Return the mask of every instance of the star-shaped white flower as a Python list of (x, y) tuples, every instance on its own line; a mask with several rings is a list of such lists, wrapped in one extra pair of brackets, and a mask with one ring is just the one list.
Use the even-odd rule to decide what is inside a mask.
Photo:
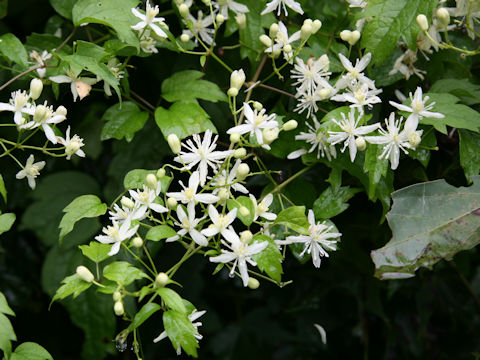
[(358, 107), (362, 112), (364, 105), (371, 109), (373, 105), (377, 103), (381, 103), (381, 99), (377, 95), (383, 91), (380, 89), (370, 89), (366, 83), (357, 83), (357, 85), (351, 88), (351, 91), (336, 95), (329, 98), (334, 101), (345, 102), (349, 102), (352, 104), (351, 107)]
[(268, 212), (269, 206), (272, 204), (273, 200), (273, 194), (269, 194), (264, 197), (260, 203), (257, 203), (257, 201), (255, 197), (251, 194), (249, 196), (252, 202), (253, 202), (255, 213), (254, 217), (254, 221), (259, 217), (261, 217), (267, 220), (272, 221), (276, 219), (277, 215), (271, 212)]
[(53, 110), (53, 106), (47, 106), (47, 102), (45, 102), (44, 105), (39, 105), (30, 107), (27, 111), (26, 109), (25, 112), (33, 116), (33, 120), (25, 124), (20, 126), (21, 129), (27, 129), (31, 130), (41, 126), (44, 131), (45, 135), (48, 140), (54, 144), (57, 144), (58, 139), (51, 127), (53, 125), (60, 123), (66, 119), (66, 116), (61, 113), (60, 114)]
[(156, 190), (152, 189), (143, 184), (143, 191), (138, 190), (129, 190), (129, 194), (135, 201), (136, 212), (134, 216), (136, 218), (140, 218), (144, 216), (148, 209), (150, 209), (158, 213), (168, 212), (167, 208), (159, 204), (154, 202), (160, 192), (160, 187), (158, 183)]
[(214, 8), (218, 10), (218, 13), (222, 15), (226, 19), (228, 19), (228, 10), (230, 10), (236, 14), (241, 14), (248, 13), (249, 11), (248, 7), (233, 0), (219, 0), (215, 2), (212, 2), (214, 6)]
[(14, 113), (14, 122), (18, 125), (22, 125), (25, 121), (22, 115), (24, 113), (30, 114), (31, 103), (29, 103), (30, 97), (28, 93), (24, 91), (17, 90), (17, 91), (11, 93), (11, 98), (9, 103), (0, 103), (0, 111), (10, 111)]
[(83, 139), (79, 137), (79, 136), (75, 134), (71, 139), (70, 136), (70, 126), (68, 126), (66, 131), (66, 135), (65, 139), (61, 137), (57, 137), (57, 142), (65, 146), (65, 154), (67, 155), (66, 160), (70, 160), (71, 156), (75, 154), (81, 157), (85, 157), (85, 154), (81, 147), (84, 146)]
[(126, 240), (131, 238), (136, 232), (139, 226), (137, 225), (130, 229), (131, 223), (128, 221), (124, 221), (120, 227), (117, 221), (113, 221), (111, 226), (103, 227), (102, 232), (106, 235), (99, 235), (94, 238), (101, 243), (106, 244), (113, 244), (111, 249), (108, 255), (111, 256), (117, 254), (119, 251), (121, 243)]
[(221, 189), (226, 189), (229, 193), (231, 189), (248, 195), (248, 189), (240, 183), (234, 182), (236, 177), (237, 170), (240, 164), (241, 164), (241, 160), (237, 160), (235, 164), (228, 173), (228, 177), (225, 169), (215, 175), (214, 179), (211, 184), (211, 186), (216, 187), (212, 192), (216, 196)]
[(208, 237), (211, 237), (219, 233), (223, 234), (230, 224), (235, 220), (237, 212), (237, 208), (235, 208), (229, 212), (225, 215), (219, 214), (217, 210), (213, 205), (209, 205), (208, 209), (208, 213), (212, 223), (208, 228), (202, 230), (202, 234)]
[(181, 192), (169, 192), (165, 195), (174, 198), (184, 204), (193, 205), (198, 202), (207, 204), (211, 204), (219, 201), (219, 197), (215, 195), (207, 193), (197, 193), (198, 188), (199, 184), (199, 172), (195, 170), (190, 177), (188, 183), (188, 188), (180, 180), (179, 182), (183, 189)]
[(336, 85), (337, 89), (343, 89), (350, 86), (355, 86), (359, 83), (367, 84), (370, 89), (375, 89), (375, 85), (373, 81), (364, 75), (363, 72), (369, 63), (371, 59), (371, 53), (368, 53), (361, 58), (356, 60), (355, 67), (350, 61), (350, 60), (340, 53), (338, 55), (340, 59), (343, 66), (348, 73), (342, 76), (338, 81)]
[(269, 53), (273, 52), (282, 51), (283, 49), (285, 59), (290, 62), (292, 62), (293, 56), (293, 50), (289, 51), (285, 51), (285, 47), (300, 39), (301, 31), (296, 32), (290, 36), (288, 35), (288, 31), (286, 27), (280, 20), (278, 23), (278, 31), (275, 37), (275, 44), (269, 47), (265, 51), (265, 53)]
[(80, 77), (73, 70), (69, 69), (70, 70), (65, 70), (66, 75), (61, 75), (53, 76), (48, 79), (56, 83), (71, 83), (71, 90), (73, 97), (75, 103), (78, 96), (81, 100), (90, 93), (91, 86), (98, 81), (94, 78)]
[(193, 206), (187, 206), (188, 215), (184, 210), (181, 205), (178, 205), (176, 210), (177, 216), (180, 222), (175, 222), (175, 225), (181, 227), (182, 229), (178, 231), (176, 236), (166, 239), (166, 242), (170, 242), (175, 241), (184, 236), (188, 233), (191, 237), (194, 242), (201, 246), (208, 246), (208, 241), (204, 235), (198, 230), (196, 228), (198, 225), (205, 217), (200, 218), (196, 220), (195, 207)]
[(301, 4), (296, 1), (292, 0), (273, 0), (268, 3), (267, 2), (266, 8), (262, 11), (261, 15), (263, 15), (267, 13), (272, 12), (276, 9), (277, 9), (277, 16), (280, 16), (280, 14), (282, 10), (282, 7), (286, 17), (287, 16), (288, 16), (287, 6), (296, 12), (300, 14), (303, 14), (304, 12), (300, 5)]
[(306, 63), (299, 57), (296, 58), (296, 63), (293, 70), (291, 70), (291, 78), (297, 81), (292, 85), (297, 86), (297, 92), (301, 92), (304, 91), (314, 93), (320, 81), (325, 77), (326, 77), (332, 74), (329, 71), (329, 61), (327, 55), (322, 55), (319, 59), (315, 60), (312, 58), (308, 59)]
[(40, 170), (42, 170), (46, 164), (45, 161), (39, 161), (41, 162), (34, 163), (34, 156), (30, 155), (26, 162), (26, 163), (25, 167), (16, 174), (16, 178), (19, 179), (27, 178), (29, 186), (33, 189), (35, 189), (36, 185), (35, 178), (40, 174)]
[(167, 38), (167, 35), (156, 23), (163, 25), (165, 25), (164, 18), (162, 17), (157, 18), (155, 17), (159, 12), (158, 4), (154, 7), (151, 6), (148, 0), (147, 0), (146, 5), (146, 14), (144, 15), (135, 8), (130, 9), (134, 15), (142, 21), (139, 22), (130, 28), (138, 31), (142, 30), (148, 27), (154, 31), (159, 37)]
[[(187, 20), (193, 23), (192, 30), (184, 30), (183, 33), (189, 35), (191, 38), (194, 34), (200, 37), (202, 41), (209, 45), (213, 45), (213, 37), (215, 30), (208, 27), (213, 24), (213, 20), (212, 15), (205, 16), (204, 18), (203, 13), (200, 9), (197, 14), (197, 19), (190, 14), (188, 15)], [(195, 44), (198, 44), (198, 39), (195, 39)]]

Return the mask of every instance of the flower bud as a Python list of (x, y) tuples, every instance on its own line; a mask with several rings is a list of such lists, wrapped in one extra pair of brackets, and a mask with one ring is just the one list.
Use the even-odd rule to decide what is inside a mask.
[(162, 179), (166, 174), (166, 173), (165, 169), (161, 168), (157, 171), (156, 176), (158, 179)]
[(167, 200), (167, 206), (172, 209), (175, 209), (177, 207), (178, 203), (176, 199), (172, 197), (169, 197)]
[(260, 36), (259, 39), (267, 48), (272, 47), (273, 43), (271, 38), (268, 36), (264, 34)]
[(211, 4), (211, 0), (202, 0), (202, 1), (206, 6), (210, 6)]
[(184, 3), (179, 6), (178, 5), (178, 10), (181, 16), (185, 18), (189, 15), (189, 7), (185, 4)]
[(121, 301), (122, 297), (122, 295), (120, 291), (115, 291), (112, 296), (114, 301), (116, 302)]
[(419, 14), (416, 18), (417, 23), (422, 31), (427, 31), (429, 27), (428, 21), (427, 17), (423, 14)]
[(57, 111), (55, 111), (57, 115), (61, 115), (66, 116), (67, 114), (67, 110), (64, 106), (60, 105), (56, 110)]
[(312, 33), (314, 34), (318, 32), (322, 26), (322, 22), (321, 21), (317, 19), (318, 20), (314, 20), (312, 24)]
[(286, 44), (283, 48), (283, 50), (285, 53), (289, 53), (293, 51), (292, 46), (290, 44)]
[(351, 32), (350, 39), (348, 41), (349, 44), (353, 46), (354, 45), (357, 43), (361, 36), (361, 33), (357, 30), (353, 30), (355, 31)]
[(239, 159), (241, 159), (245, 157), (247, 153), (245, 148), (239, 148), (235, 150), (233, 154), (234, 158)]
[(443, 26), (447, 26), (450, 22), (450, 16), (448, 12), (449, 11), (442, 7), (436, 10), (436, 16), (438, 20)]
[(136, 248), (141, 248), (143, 246), (143, 242), (142, 238), (141, 238), (137, 236), (138, 237), (133, 238), (131, 242), (131, 245)]
[(364, 138), (363, 137), (359, 137), (355, 139), (355, 144), (358, 150), (360, 151), (364, 151), (366, 148), (366, 142)]
[(413, 131), (415, 132), (411, 132), (408, 137), (408, 140), (411, 146), (415, 149), (421, 142), (421, 137), (417, 131)]
[(235, 19), (238, 25), (240, 30), (244, 30), (246, 27), (246, 15), (244, 13), (240, 13), (235, 16)]
[(78, 266), (76, 269), (76, 274), (84, 281), (90, 283), (94, 280), (94, 276), (90, 271), (89, 269), (84, 266)]
[(116, 301), (114, 304), (114, 311), (115, 315), (120, 316), (122, 316), (124, 313), (124, 306), (122, 302), (120, 301)]
[(130, 209), (134, 208), (135, 204), (134, 203), (130, 198), (123, 196), (120, 201), (123, 206)]
[(162, 287), (166, 285), (168, 283), (169, 279), (168, 275), (166, 273), (162, 272), (158, 274), (155, 280), (155, 284), (160, 287)]
[(177, 135), (175, 134), (171, 134), (167, 136), (167, 141), (171, 149), (174, 154), (179, 154), (181, 149), (181, 146), (180, 141)]
[(149, 188), (150, 188), (154, 190), (156, 189), (158, 185), (156, 176), (153, 174), (148, 174), (146, 177), (146, 182)]
[(254, 109), (258, 111), (261, 111), (263, 108), (263, 104), (259, 103), (261, 102), (255, 101), (253, 104)]
[(216, 18), (216, 21), (219, 25), (223, 23), (225, 21), (225, 17), (221, 14), (217, 14), (215, 20)]
[(189, 41), (190, 40), (190, 36), (187, 34), (183, 34), (180, 36), (180, 40), (185, 43)]
[(246, 217), (250, 215), (250, 212), (248, 208), (244, 206), (241, 206), (239, 209), (239, 214), (244, 217)]
[(240, 236), (240, 240), (245, 244), (249, 244), (253, 237), (253, 235), (250, 230), (246, 230), (242, 232), (241, 232)]
[(48, 110), (44, 105), (38, 105), (35, 109), (33, 117), (34, 121), (38, 122), (42, 122), (45, 118)]
[(340, 37), (343, 41), (348, 42), (350, 39), (352, 32), (349, 30), (344, 30), (340, 32)]
[(253, 290), (259, 288), (260, 284), (258, 280), (254, 278), (250, 277), (248, 281), (248, 287)]
[(244, 163), (243, 163), (239, 165), (237, 169), (237, 176), (236, 174), (237, 179), (242, 180), (244, 180), (249, 173), (250, 171), (250, 169), (248, 165)]
[(311, 19), (310, 22), (305, 21), (301, 28), (301, 39), (304, 40), (308, 39), (312, 34), (313, 29), (312, 26)]
[(269, 35), (271, 39), (275, 38), (279, 30), (279, 27), (277, 23), (272, 23), (269, 29)]
[(43, 88), (43, 84), (41, 80), (34, 78), (30, 83), (30, 96), (33, 100), (37, 100), (40, 96), (42, 92)]
[(276, 127), (277, 128), (269, 129), (264, 129), (262, 133), (263, 139), (265, 144), (270, 144), (278, 138), (279, 133), (279, 129)]
[(290, 131), (296, 129), (298, 125), (298, 122), (294, 120), (290, 120), (283, 124), (282, 130), (283, 129), (285, 131)]
[(230, 87), (239, 90), (241, 89), (245, 81), (246, 77), (244, 72), (243, 69), (239, 69), (241, 70), (236, 70), (232, 72), (230, 79)]
[(238, 89), (233, 87), (229, 88), (229, 89), (227, 93), (229, 97), (236, 97), (238, 94)]
[(224, 188), (223, 188), (221, 189), (220, 189), (217, 195), (220, 198), (219, 203), (223, 203), (227, 200), (228, 200), (230, 196), (228, 190)]
[(324, 100), (330, 97), (331, 93), (331, 90), (327, 88), (323, 88), (317, 92), (321, 100)]
[(232, 133), (230, 136), (230, 142), (234, 144), (240, 141), (241, 135), (238, 133)]

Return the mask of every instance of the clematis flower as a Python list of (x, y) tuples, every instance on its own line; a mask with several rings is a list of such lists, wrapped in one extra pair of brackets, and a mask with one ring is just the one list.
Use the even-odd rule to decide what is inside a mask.
[(219, 233), (223, 234), (231, 223), (235, 220), (237, 212), (237, 208), (235, 208), (229, 212), (225, 215), (219, 214), (217, 210), (213, 205), (209, 205), (208, 209), (208, 213), (212, 223), (207, 229), (202, 230), (202, 234), (208, 237), (211, 237)]
[(287, 16), (288, 16), (287, 6), (296, 12), (300, 14), (303, 14), (304, 12), (300, 5), (301, 4), (296, 1), (292, 0), (273, 0), (266, 4), (266, 8), (262, 11), (261, 15), (265, 15), (266, 13), (273, 12), (276, 8), (277, 10), (277, 16), (280, 16), (280, 14), (282, 10), (282, 7), (286, 17)]
[(369, 63), (371, 59), (371, 53), (368, 53), (361, 58), (362, 59), (357, 59), (354, 67), (351, 61), (342, 54), (338, 54), (341, 62), (345, 69), (348, 73), (344, 75), (337, 81), (336, 88), (339, 89), (343, 89), (350, 86), (355, 86), (358, 82), (363, 84), (367, 84), (368, 88), (375, 89), (375, 85), (373, 81), (363, 74), (363, 72)]
[(286, 51), (287, 46), (300, 39), (301, 31), (296, 32), (290, 36), (288, 35), (288, 31), (286, 27), (281, 20), (278, 24), (278, 31), (275, 37), (275, 44), (265, 49), (265, 53), (277, 52), (283, 50), (285, 59), (290, 62), (293, 57), (293, 50)]
[(168, 192), (166, 195), (175, 199), (189, 206), (189, 212), (191, 207), (194, 207), (196, 202), (211, 204), (217, 202), (219, 199), (219, 197), (215, 195), (206, 193), (196, 193), (199, 185), (199, 172), (195, 170), (190, 177), (188, 183), (188, 188), (180, 180), (179, 182), (183, 189), (181, 192)]
[(41, 126), (44, 131), (45, 135), (48, 140), (54, 144), (57, 144), (58, 139), (55, 135), (54, 131), (50, 126), (60, 123), (66, 119), (66, 117), (58, 108), (55, 112), (52, 106), (47, 106), (45, 101), (44, 105), (39, 105), (31, 107), (25, 112), (33, 116), (33, 120), (25, 124), (20, 126), (21, 129), (27, 129), (31, 130)]
[(236, 14), (241, 14), (248, 13), (249, 11), (248, 7), (233, 0), (219, 0), (214, 3), (214, 8), (218, 10), (218, 13), (222, 15), (226, 19), (228, 19), (228, 10), (230, 10)]
[(22, 114), (24, 113), (28, 114), (30, 113), (31, 105), (29, 102), (30, 98), (29, 94), (25, 91), (18, 90), (11, 93), (11, 98), (9, 103), (0, 103), (0, 111), (10, 111), (14, 113), (14, 122), (18, 125), (22, 125), (25, 121)]
[(111, 226), (103, 227), (102, 232), (106, 235), (99, 235), (94, 238), (101, 243), (106, 244), (113, 244), (111, 249), (108, 255), (112, 256), (118, 253), (120, 248), (121, 243), (126, 240), (131, 238), (136, 232), (139, 226), (137, 225), (130, 229), (131, 223), (128, 221), (124, 221), (120, 227), (117, 221), (113, 221)]
[(56, 83), (71, 83), (71, 90), (73, 97), (75, 103), (78, 96), (81, 100), (88, 95), (91, 89), (91, 85), (96, 84), (97, 80), (93, 78), (79, 77), (78, 74), (71, 69), (66, 70), (66, 75), (59, 75), (48, 78), (52, 81)]
[(238, 183), (234, 183), (239, 165), (241, 164), (241, 160), (237, 160), (235, 164), (228, 173), (228, 177), (226, 170), (222, 170), (221, 172), (216, 174), (214, 180), (211, 185), (217, 187), (211, 192), (216, 196), (222, 188), (227, 190), (229, 193), (231, 189), (248, 195), (248, 190), (242, 184)]
[(69, 125), (66, 131), (66, 138), (58, 137), (57, 138), (58, 143), (59, 143), (65, 146), (65, 152), (67, 156), (65, 159), (70, 160), (71, 156), (75, 154), (81, 157), (85, 157), (85, 154), (83, 150), (81, 150), (81, 147), (84, 146), (83, 139), (79, 137), (79, 136), (75, 134), (71, 139), (70, 136), (70, 127)]
[(204, 217), (197, 219), (195, 217), (195, 206), (190, 206), (187, 208), (188, 214), (184, 211), (181, 205), (178, 205), (176, 210), (178, 218), (180, 222), (175, 222), (175, 226), (176, 225), (182, 228), (182, 229), (178, 231), (176, 236), (166, 239), (166, 242), (170, 242), (175, 241), (184, 236), (188, 233), (191, 236), (192, 240), (200, 246), (208, 246), (208, 241), (204, 235), (198, 230), (196, 228), (201, 221), (205, 219)]
[[(205, 17), (204, 18), (203, 13), (200, 9), (197, 14), (197, 19), (190, 14), (188, 15), (187, 20), (192, 22), (193, 24), (192, 30), (184, 30), (183, 33), (188, 35), (192, 38), (195, 34), (200, 37), (202, 41), (209, 45), (213, 45), (213, 35), (215, 32), (215, 30), (208, 27), (213, 24), (212, 14)], [(198, 44), (198, 39), (195, 38), (195, 44)]]
[(35, 178), (40, 174), (40, 170), (42, 170), (46, 164), (45, 161), (41, 161), (36, 163), (34, 163), (34, 156), (30, 155), (27, 160), (26, 163), (25, 167), (16, 174), (16, 178), (18, 179), (22, 179), (26, 177), (27, 177), (28, 183), (31, 188), (31, 189), (35, 189), (36, 185)]
[(296, 63), (293, 70), (291, 70), (291, 78), (296, 80), (293, 86), (299, 85), (297, 88), (297, 92), (314, 92), (322, 79), (332, 74), (328, 71), (329, 69), (329, 61), (327, 55), (322, 55), (319, 59), (315, 60), (312, 58), (308, 59), (306, 63), (299, 57), (296, 58)]
[(160, 192), (160, 186), (157, 185), (156, 191), (152, 189), (143, 184), (143, 191), (137, 190), (129, 190), (129, 194), (135, 201), (135, 206), (137, 209), (135, 213), (134, 218), (140, 218), (144, 216), (148, 209), (150, 209), (158, 213), (168, 212), (167, 208), (161, 205), (154, 202)]
[(44, 50), (40, 55), (37, 51), (33, 50), (29, 55), (31, 59), (35, 60), (35, 61), (39, 66), (43, 66), (36, 70), (41, 79), (45, 76), (47, 69), (45, 68), (46, 64), (46, 60), (47, 62), (53, 55), (46, 50)]
[(259, 217), (261, 217), (267, 220), (272, 221), (276, 219), (277, 215), (268, 211), (270, 205), (272, 204), (273, 200), (273, 194), (270, 194), (266, 195), (260, 203), (257, 203), (257, 201), (255, 197), (251, 194), (249, 196), (254, 205), (255, 213), (254, 217), (254, 221)]
[(132, 8), (131, 10), (134, 15), (142, 21), (133, 26), (130, 27), (135, 30), (140, 31), (148, 27), (154, 31), (158, 36), (163, 38), (167, 38), (167, 34), (155, 23), (158, 23), (165, 26), (164, 18), (162, 17), (157, 18), (155, 17), (159, 12), (159, 8), (157, 4), (154, 8), (151, 6), (148, 0), (147, 0), (146, 5), (146, 14), (144, 15), (139, 12), (136, 8)]

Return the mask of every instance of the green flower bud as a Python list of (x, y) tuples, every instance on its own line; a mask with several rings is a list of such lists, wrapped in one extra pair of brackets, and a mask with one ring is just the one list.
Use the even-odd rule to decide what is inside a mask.
[(122, 316), (124, 313), (124, 306), (122, 302), (120, 301), (116, 301), (114, 304), (114, 311), (115, 315), (120, 316)]
[(249, 173), (250, 171), (250, 169), (248, 165), (244, 163), (243, 163), (239, 165), (237, 169), (237, 175), (236, 177), (240, 180), (244, 180)]
[(137, 236), (138, 237), (133, 238), (131, 242), (132, 246), (134, 246), (136, 248), (141, 248), (143, 246), (143, 242), (142, 238), (141, 238)]
[(181, 146), (180, 141), (177, 135), (175, 134), (171, 134), (167, 136), (167, 141), (171, 149), (174, 154), (179, 154), (181, 149)]
[(258, 280), (254, 278), (250, 277), (248, 281), (248, 287), (253, 290), (259, 288), (260, 284)]
[(298, 122), (294, 120), (290, 120), (283, 124), (282, 130), (283, 129), (285, 131), (290, 131), (296, 129), (298, 125)]
[(158, 274), (155, 280), (155, 284), (160, 287), (163, 287), (168, 283), (169, 279), (168, 275), (166, 273), (162, 272)]
[(427, 17), (423, 14), (419, 14), (416, 18), (417, 23), (419, 26), (421, 30), (426, 32), (428, 30), (429, 26)]
[(245, 148), (240, 148), (235, 150), (233, 156), (237, 159), (241, 159), (245, 157), (247, 153)]
[(84, 281), (90, 283), (94, 280), (94, 276), (90, 271), (89, 269), (84, 266), (78, 266), (76, 269), (76, 274)]

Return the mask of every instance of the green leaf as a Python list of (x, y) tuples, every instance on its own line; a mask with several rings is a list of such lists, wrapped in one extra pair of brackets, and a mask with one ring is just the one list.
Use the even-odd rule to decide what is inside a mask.
[(480, 177), (473, 177), (473, 186), (456, 188), (448, 184), (444, 180), (440, 180), (413, 185), (402, 189), (393, 193), (393, 207), (387, 215), (388, 222), (393, 234), (392, 239), (383, 247), (371, 252), (371, 256), (375, 265), (375, 276), (381, 279), (394, 279), (405, 278), (414, 276), (416, 270), (421, 267), (431, 268), (434, 264), (442, 259), (450, 260), (455, 254), (463, 250), (471, 249), (480, 242), (478, 230), (480, 226)]
[(169, 288), (163, 287), (158, 289), (157, 288), (157, 293), (160, 295), (166, 306), (173, 310), (174, 310), (178, 311), (182, 313), (186, 313), (186, 309), (182, 299), (175, 291)]
[(17, 347), (12, 355), (11, 360), (17, 359), (20, 360), (53, 360), (53, 358), (47, 350), (41, 346), (35, 343), (31, 342), (26, 342), (21, 344)]
[(212, 122), (209, 120), (209, 116), (198, 103), (191, 103), (175, 102), (168, 110), (161, 107), (158, 107), (155, 112), (155, 120), (163, 135), (166, 139), (171, 134), (178, 135), (179, 139), (183, 139), (189, 136), (210, 130), (214, 133), (218, 133)]
[(268, 241), (269, 243), (265, 249), (259, 253), (252, 256), (252, 259), (256, 262), (259, 269), (264, 272), (279, 284), (281, 281), (281, 276), (283, 273), (282, 265), (283, 257), (278, 247), (275, 243), (273, 239), (268, 236), (264, 235), (255, 235), (252, 240), (251, 243)]
[(456, 103), (460, 100), (456, 97), (449, 94), (442, 94), (428, 93), (430, 100), (427, 104), (434, 100), (435, 104), (431, 111), (440, 113), (444, 115), (444, 118), (422, 118), (420, 121), (421, 124), (432, 125), (438, 131), (444, 134), (447, 134), (447, 126), (455, 128), (471, 130), (472, 131), (477, 131), (480, 127), (480, 113), (465, 105)]
[[(134, 169), (134, 170), (129, 171), (126, 175), (124, 179), (124, 185), (125, 189), (142, 189), (144, 184), (146, 186), (146, 177), (148, 174), (152, 174), (156, 175), (157, 170)], [(167, 191), (169, 185), (173, 178), (165, 176), (159, 180), (161, 184), (161, 192), (164, 193)]]
[(139, 42), (136, 34), (130, 27), (141, 20), (136, 18), (130, 10), (138, 5), (138, 0), (79, 0), (73, 8), (72, 13), (73, 22), (75, 26), (79, 26), (84, 23), (97, 23), (112, 27), (117, 33), (119, 38), (129, 44), (138, 48)]
[(208, 100), (213, 102), (222, 101), (228, 102), (228, 99), (224, 92), (214, 83), (206, 80), (200, 80), (205, 74), (199, 71), (193, 70), (187, 70), (176, 73), (162, 83), (161, 89), (163, 98), (170, 102), (184, 101), (186, 102), (198, 99)]
[(341, 213), (346, 210), (349, 206), (348, 201), (351, 198), (357, 193), (361, 191), (360, 189), (352, 188), (348, 187), (341, 187), (335, 191), (332, 187), (328, 187), (319, 197), (315, 202), (313, 206), (313, 210), (316, 218), (319, 219), (328, 219), (337, 215)]
[(247, 0), (243, 3), (248, 6), (249, 12), (245, 14), (246, 16), (246, 24), (245, 28), (239, 30), (240, 41), (247, 45), (240, 48), (240, 54), (242, 59), (248, 57), (253, 64), (263, 53), (263, 45), (259, 39), (259, 36), (265, 33), (262, 26), (262, 17), (261, 13), (264, 8), (264, 2), (256, 0)]
[(176, 236), (177, 235), (176, 231), (169, 226), (167, 225), (161, 225), (150, 228), (146, 235), (146, 240), (157, 241), (161, 241), (159, 240), (165, 239)]
[(114, 262), (106, 266), (103, 271), (103, 276), (108, 279), (116, 282), (122, 285), (126, 286), (132, 283), (133, 281), (148, 277), (144, 272), (127, 262), (119, 261), (118, 262)]
[(429, 91), (433, 93), (449, 93), (457, 97), (464, 103), (467, 105), (472, 105), (480, 103), (480, 85), (473, 84), (467, 79), (442, 79), (435, 82), (432, 86)]
[(380, 182), (386, 175), (389, 168), (389, 161), (385, 158), (379, 159), (379, 157), (383, 151), (383, 146), (373, 144), (369, 144), (365, 153), (364, 171), (368, 173), (369, 179), (369, 187), (368, 191), (369, 197), (374, 196), (377, 186)]
[(83, 245), (79, 246), (84, 256), (88, 257), (91, 260), (96, 263), (98, 263), (108, 258), (109, 256), (108, 254), (111, 249), (111, 245), (107, 244), (103, 244), (96, 241), (91, 241), (89, 245)]
[(292, 206), (280, 212), (275, 220), (274, 224), (282, 224), (297, 232), (301, 234), (308, 234), (308, 229), (310, 225), (305, 214), (305, 206)]
[(14, 34), (8, 33), (0, 36), (0, 52), (8, 59), (13, 62), (23, 66), (24, 68), (28, 68), (28, 55), (26, 50), (24, 46), (18, 38)]
[(11, 308), (10, 308), (6, 299), (6, 298), (2, 292), (0, 292), (0, 313), (2, 313), (8, 315), (15, 316), (15, 314)]
[(66, 18), (70, 20), (72, 19), (72, 10), (77, 0), (49, 0), (50, 3), (55, 10), (56, 11), (61, 15)]
[(164, 312), (163, 317), (164, 328), (175, 350), (181, 347), (188, 355), (197, 357), (197, 349), (199, 346), (197, 341), (194, 335), (198, 333), (185, 313), (179, 312), (174, 310), (171, 310)]
[(62, 281), (63, 285), (59, 288), (57, 290), (52, 300), (52, 302), (63, 299), (73, 294), (74, 299), (75, 298), (90, 287), (92, 284), (81, 279), (76, 273), (67, 277)]
[(8, 10), (8, 0), (0, 0), (0, 19), (5, 18), (3, 17), (7, 16)]
[(416, 16), (419, 14), (425, 14), (430, 18), (438, 0), (369, 0), (367, 8), (361, 15), (362, 18), (373, 17), (367, 22), (362, 34), (361, 47), (366, 49), (365, 52), (371, 52), (373, 56), (372, 63), (380, 64), (385, 61), (397, 46), (398, 41), (401, 37), (411, 49), (416, 49), (416, 44), (417, 36), (420, 30), (416, 22)]
[(61, 220), (59, 227), (61, 229), (59, 238), (62, 240), (64, 236), (72, 231), (75, 223), (84, 218), (95, 218), (106, 213), (107, 209), (107, 205), (101, 202), (101, 201), (96, 195), (85, 195), (78, 197), (74, 200), (66, 207), (62, 211), (66, 213)]
[(16, 341), (17, 339), (13, 328), (10, 321), (4, 314), (0, 313), (0, 350), (2, 350), (6, 353), (10, 353), (11, 351), (11, 345), (10, 341)]
[(116, 104), (109, 108), (103, 115), (102, 120), (107, 122), (102, 130), (101, 136), (101, 140), (107, 140), (113, 138), (120, 140), (124, 137), (128, 143), (133, 139), (135, 133), (143, 128), (149, 116), (147, 112), (140, 110), (136, 104), (132, 102), (125, 102)]
[(5, 203), (7, 203), (7, 191), (5, 185), (4, 180), (1, 174), (0, 175), (0, 194), (3, 198)]
[[(240, 196), (235, 199), (229, 199), (227, 202), (227, 207), (229, 211), (234, 210), (232, 209), (237, 208), (237, 218), (241, 220), (244, 225), (249, 226), (251, 225), (254, 219), (255, 215), (255, 209), (254, 204), (250, 198), (245, 196)], [(245, 217), (241, 215), (239, 210), (242, 206), (246, 207), (249, 211), (249, 215)]]
[(105, 61), (109, 60), (110, 56), (106, 50), (102, 47), (90, 42), (80, 40), (76, 42), (75, 55), (93, 58), (99, 61)]
[(471, 131), (460, 129), (458, 131), (460, 139), (459, 152), (460, 150), (460, 163), (465, 173), (466, 178), (471, 182), (474, 176), (479, 174), (480, 170), (480, 153), (478, 150), (480, 147), (480, 134)]
[(131, 332), (137, 328), (148, 319), (152, 315), (156, 312), (160, 310), (161, 310), (161, 306), (155, 303), (147, 303), (136, 313), (134, 318), (132, 322), (127, 329)]
[(0, 215), (0, 235), (5, 232), (9, 231), (11, 227), (15, 221), (16, 217), (15, 214), (11, 213), (7, 213)]

